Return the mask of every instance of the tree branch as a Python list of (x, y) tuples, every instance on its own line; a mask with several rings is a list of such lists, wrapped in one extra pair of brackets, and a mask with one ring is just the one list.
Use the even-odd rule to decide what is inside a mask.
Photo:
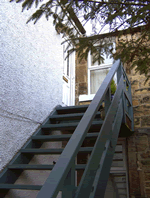
[[(123, 30), (112, 32), (107, 33), (98, 35), (91, 36), (87, 37), (75, 38), (73, 39), (72, 40), (84, 40), (86, 39), (91, 40), (98, 40), (103, 39), (107, 37), (111, 37), (118, 36), (120, 34), (126, 35), (127, 34), (133, 34), (139, 32), (143, 31), (141, 30), (143, 29), (147, 30), (145, 29), (149, 28), (149, 24), (146, 25), (142, 26), (141, 26), (134, 28), (130, 28)], [(65, 41), (71, 41), (71, 40), (72, 39), (70, 39), (69, 39), (67, 40)]]
[[(115, 4), (119, 5), (117, 4), (122, 5), (128, 5), (141, 6), (146, 6), (149, 4), (136, 3), (138, 4), (132, 3), (124, 3), (116, 2), (118, 3), (112, 2), (103, 2), (105, 1), (99, 2), (101, 1), (88, 0), (88, 2), (98, 3), (103, 5), (104, 4), (108, 5), (111, 4)], [(83, 2), (85, 0), (79, 0)]]

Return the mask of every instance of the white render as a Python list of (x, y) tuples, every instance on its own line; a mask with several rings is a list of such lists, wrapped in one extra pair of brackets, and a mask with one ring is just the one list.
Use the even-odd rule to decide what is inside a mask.
[(55, 106), (62, 104), (62, 81), (63, 59), (63, 51), (61, 43), (61, 37), (56, 33), (51, 20), (47, 21), (44, 16), (34, 26), (33, 22), (26, 24), (27, 20), (33, 11), (33, 9), (28, 11), (21, 12), (21, 3), (16, 4), (15, 2), (9, 3), (9, 0), (1, 0), (0, 3), (0, 169), (1, 171), (17, 152), (24, 144), (51, 112)]

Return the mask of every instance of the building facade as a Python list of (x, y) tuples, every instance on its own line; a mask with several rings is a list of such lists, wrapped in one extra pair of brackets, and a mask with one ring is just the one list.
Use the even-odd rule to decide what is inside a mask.
[(6, 0), (2, 0), (0, 3), (0, 91), (0, 166), (1, 171), (12, 158), (47, 117), (54, 108), (58, 105), (62, 105), (62, 86), (63, 64), (63, 52), (61, 36), (57, 34), (51, 20), (47, 21), (44, 17), (35, 25), (31, 22), (27, 25), (26, 22), (34, 10), (21, 12), (21, 4), (11, 3)]
[[(105, 59), (106, 61), (103, 65), (93, 64), (91, 55), (89, 54), (88, 60), (82, 60), (81, 63), (75, 54), (72, 54), (69, 58), (65, 59), (67, 53), (61, 44), (61, 37), (56, 33), (51, 21), (47, 22), (43, 17), (35, 26), (32, 23), (26, 24), (26, 21), (30, 15), (30, 11), (20, 14), (21, 4), (10, 3), (5, 0), (0, 1), (0, 83), (1, 87), (0, 96), (0, 170), (2, 170), (6, 165), (47, 117), (56, 105), (76, 105), (89, 104), (102, 81), (111, 67), (113, 59)], [(129, 195), (123, 197), (139, 198), (140, 197), (150, 197), (150, 128), (149, 124), (150, 114), (150, 80), (144, 85), (145, 76), (137, 73), (133, 70), (130, 70), (128, 65), (124, 65), (127, 74), (132, 86), (132, 97), (134, 112), (134, 117), (135, 131), (133, 135), (123, 139), (119, 138), (117, 149), (121, 149), (122, 161), (118, 174), (122, 174), (121, 180), (126, 180), (126, 190)], [(118, 162), (111, 168), (111, 174), (116, 174)], [(108, 188), (112, 188), (111, 176), (108, 183)], [(82, 162), (78, 158), (79, 163)], [(27, 194), (26, 196), (31, 196)]]
[[(126, 158), (126, 162), (127, 167), (126, 169), (128, 177), (128, 189), (129, 197), (133, 198), (144, 197), (150, 197), (150, 124), (149, 126), (150, 113), (149, 109), (150, 105), (150, 80), (145, 84), (146, 77), (135, 72), (135, 68), (131, 70), (127, 64), (124, 67), (132, 86), (132, 98), (134, 114), (134, 125), (135, 131), (133, 135), (122, 140), (119, 137), (118, 142), (123, 140), (126, 152), (125, 156)], [(76, 105), (89, 104), (93, 98), (95, 94), (94, 85), (96, 90), (99, 85), (100, 86), (101, 82), (107, 74), (107, 72), (111, 67), (113, 60), (108, 58), (105, 59), (104, 64), (98, 65), (92, 65), (92, 57), (90, 53), (87, 60), (84, 59), (80, 62), (76, 55), (76, 78), (75, 89), (76, 93), (75, 97)], [(97, 78), (100, 78), (99, 83)], [(115, 78), (114, 76), (114, 81), (116, 81)]]

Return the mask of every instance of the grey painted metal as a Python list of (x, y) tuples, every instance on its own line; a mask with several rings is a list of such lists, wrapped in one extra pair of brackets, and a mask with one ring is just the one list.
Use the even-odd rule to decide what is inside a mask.
[(42, 186), (40, 185), (26, 185), (12, 184), (0, 184), (0, 189), (20, 189), (24, 190), (22, 189), (27, 190), (40, 190)]
[(120, 64), (117, 71), (117, 84), (118, 84), (122, 75), (122, 64), (120, 62)]
[(130, 113), (131, 120), (132, 120), (131, 124), (132, 128), (132, 131), (134, 131), (134, 119), (133, 110), (132, 99), (131, 88), (131, 84), (129, 84), (129, 91), (131, 99)]
[(85, 112), (87, 109), (89, 105), (82, 105), (78, 106), (74, 106), (64, 107), (60, 107), (56, 108), (58, 114), (62, 114), (63, 112), (63, 114), (68, 113), (78, 113)]
[[(49, 165), (43, 164), (45, 165), (38, 165), (40, 164), (36, 165), (24, 164), (12, 164), (14, 165), (10, 165), (9, 164), (8, 169), (13, 170), (17, 170), (21, 169), (26, 170), (52, 170), (54, 166), (55, 165), (51, 165), (47, 164)], [(86, 166), (86, 164), (77, 164), (79, 165), (75, 165), (75, 169), (78, 170), (84, 170)]]
[(116, 198), (120, 198), (119, 195), (117, 186), (115, 180), (114, 182), (114, 178), (112, 174), (109, 174), (110, 179), (112, 183), (112, 185), (114, 189), (116, 194)]
[(74, 162), (74, 160), (83, 142), (95, 116), (101, 104), (110, 85), (110, 83), (112, 79), (120, 64), (119, 60), (114, 63), (114, 64), (107, 75), (91, 103), (85, 113), (78, 125), (72, 136), (69, 141), (64, 150), (55, 166), (51, 172), (49, 176), (38, 195), (37, 198), (55, 198), (57, 195), (61, 186), (62, 186), (65, 179), (70, 169)]
[[(71, 118), (75, 120), (76, 119), (81, 119), (83, 117), (84, 113), (83, 111), (83, 113), (79, 113), (65, 114), (60, 115), (62, 114), (60, 114), (49, 117), (50, 120), (67, 120), (71, 119)], [(100, 112), (96, 112), (98, 113), (95, 115), (99, 116), (100, 114)]]
[(62, 189), (62, 198), (67, 198), (65, 197), (72, 198), (73, 198), (74, 191), (76, 190), (75, 183), (75, 161), (69, 172), (64, 182)]
[[(77, 127), (79, 123), (80, 122), (71, 122), (73, 123), (68, 122), (70, 123), (66, 123), (54, 124), (46, 124), (41, 127), (41, 129), (47, 129), (51, 131), (51, 130), (56, 129), (61, 129), (59, 130), (63, 129), (61, 130), (65, 129), (69, 130), (70, 129), (75, 129), (75, 127)], [(103, 121), (94, 121), (93, 120), (92, 125), (98, 125), (96, 126), (102, 125)]]
[[(114, 122), (115, 117), (118, 107), (119, 102), (122, 94), (123, 88), (123, 76), (122, 76), (119, 83), (116, 91), (109, 109), (107, 113), (106, 117), (103, 124), (98, 137), (95, 144), (89, 160), (85, 170), (81, 179), (81, 181), (78, 187), (76, 192), (75, 197), (76, 198), (88, 197), (91, 192), (92, 188), (92, 186), (96, 173), (96, 172), (99, 167), (99, 163), (104, 151), (106, 141), (110, 140), (111, 136), (111, 133)], [(86, 188), (86, 192), (85, 190)]]
[(130, 82), (127, 75), (123, 66), (122, 65), (122, 70), (125, 77), (125, 80), (127, 80), (127, 83), (130, 84)]
[[(47, 141), (52, 141), (50, 142), (55, 141), (69, 140), (71, 138), (72, 134), (64, 134), (62, 135), (46, 135), (42, 136), (42, 135), (32, 137), (32, 140), (36, 140), (44, 142)], [(86, 136), (86, 138), (94, 138), (98, 137), (98, 133), (88, 133)]]
[(8, 165), (8, 169), (13, 170), (17, 170), (21, 169), (26, 170), (53, 170), (51, 169), (55, 166), (53, 165), (44, 165), (46, 164), (42, 165), (37, 165), (23, 164), (15, 164), (11, 165)]
[(109, 87), (105, 96), (105, 101), (104, 99), (105, 105), (105, 115), (106, 115), (111, 103), (111, 88)]
[(65, 119), (67, 118), (67, 119), (72, 117), (73, 118), (77, 118), (75, 117), (79, 118), (77, 117), (81, 118), (84, 114), (85, 113), (74, 113), (70, 114), (64, 114), (60, 115), (62, 114), (58, 115), (57, 115), (49, 117), (49, 119), (53, 119), (51, 120), (55, 119), (59, 120), (58, 119), (60, 120)]
[(102, 160), (100, 162), (100, 166), (96, 174), (94, 184), (94, 189), (90, 196), (90, 198), (95, 198), (104, 197), (105, 193), (105, 188), (106, 190), (107, 183), (109, 176), (111, 165), (113, 158), (113, 154), (114, 156), (115, 149), (117, 142), (118, 137), (121, 125), (123, 116), (123, 110), (122, 101), (121, 99), (118, 109), (117, 114), (115, 118), (114, 124), (114, 128), (112, 130), (111, 134), (112, 136), (110, 140), (107, 140), (106, 145), (106, 149), (103, 154)]
[(131, 106), (132, 104), (131, 94), (128, 93), (125, 89), (124, 87), (124, 93), (126, 98), (130, 104)]
[(125, 77), (125, 79), (128, 85), (128, 93), (125, 89), (125, 94), (130, 103), (130, 110), (129, 114), (131, 118), (131, 121), (132, 131), (134, 131), (134, 123), (133, 119), (134, 121), (133, 110), (132, 99), (131, 88), (131, 84), (123, 67), (122, 66), (122, 70)]
[[(20, 152), (23, 153), (27, 153), (30, 154), (28, 153), (33, 154), (61, 154), (62, 153), (64, 149), (60, 148), (61, 149), (21, 149)], [(93, 147), (81, 147), (80, 149), (79, 147), (79, 152), (85, 153), (90, 152), (92, 151)]]

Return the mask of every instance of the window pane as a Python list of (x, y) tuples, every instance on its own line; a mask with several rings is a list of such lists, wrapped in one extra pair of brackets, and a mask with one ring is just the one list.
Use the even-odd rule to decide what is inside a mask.
[(100, 69), (98, 70), (91, 70), (90, 73), (90, 81), (91, 93), (89, 94), (95, 94), (99, 88), (106, 76), (109, 70), (110, 69)]
[[(104, 63), (102, 64), (107, 64), (108, 65), (113, 63), (113, 58), (107, 57), (106, 55), (102, 56), (104, 57)], [(94, 64), (93, 55), (91, 55), (91, 66), (101, 65), (97, 62), (99, 61), (96, 61)]]

